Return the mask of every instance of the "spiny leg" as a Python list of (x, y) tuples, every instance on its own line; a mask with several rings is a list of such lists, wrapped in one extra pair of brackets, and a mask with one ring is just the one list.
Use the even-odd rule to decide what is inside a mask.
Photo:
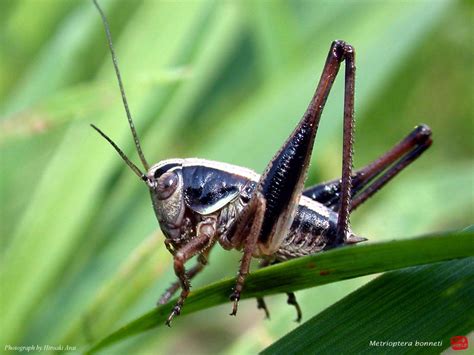
[[(204, 253), (199, 255), (197, 264), (187, 271), (186, 274), (188, 280), (192, 280), (196, 275), (202, 271), (207, 264), (207, 256), (210, 249), (209, 249)], [(181, 283), (178, 279), (168, 288), (166, 290), (160, 298), (157, 303), (159, 305), (166, 304), (170, 299), (177, 291), (181, 287)]]
[[(355, 172), (352, 176), (352, 196), (351, 211), (355, 210), (358, 206), (370, 197), (392, 179), (401, 171), (422, 154), (431, 144), (431, 131), (429, 127), (425, 125), (421, 125), (416, 127), (413, 131), (391, 149), (380, 157), (365, 167)], [(340, 201), (341, 179), (336, 179), (306, 189), (302, 194), (336, 211), (338, 210)]]
[[(337, 229), (335, 243), (343, 243), (348, 237), (351, 195), (352, 161), (353, 148), (355, 75), (354, 48), (341, 41), (335, 41), (332, 45), (318, 87), (305, 115), (288, 140), (270, 163), (261, 180), (260, 185), (268, 203), (260, 242), (264, 244), (270, 241), (268, 251), (273, 252), (281, 242), (281, 238), (286, 235), (293, 219), (297, 204), (302, 192), (314, 141), (322, 111), (329, 93), (342, 61), (345, 60), (345, 85), (344, 106), (343, 151), (341, 189), (341, 201), (338, 213)], [(297, 322), (301, 321), (302, 314), (294, 293), (289, 292), (287, 303), (296, 307), (297, 314)], [(272, 241), (280, 233), (280, 240)], [(286, 219), (283, 228), (278, 226)], [(262, 305), (263, 299), (259, 299), (259, 305)]]
[[(350, 189), (352, 136), (353, 86), (354, 67), (353, 62), (353, 48), (342, 41), (333, 41), (317, 89), (303, 117), (290, 136), (268, 165), (259, 182), (258, 187), (262, 192), (267, 202), (267, 206), (258, 244), (261, 254), (266, 255), (272, 255), (278, 248), (290, 229), (304, 185), (313, 145), (324, 106), (342, 61), (348, 61), (346, 68), (346, 94), (344, 134), (345, 138), (344, 156), (343, 189)], [(341, 214), (339, 226), (341, 236), (347, 229), (349, 208), (346, 202), (341, 209)]]
[[(353, 63), (353, 48), (342, 41), (334, 41), (331, 46), (326, 61), (317, 89), (303, 117), (290, 136), (268, 165), (260, 180), (250, 201), (241, 213), (241, 217), (228, 239), (230, 245), (237, 247), (251, 243), (252, 251), (254, 247), (252, 239), (257, 237), (258, 252), (262, 255), (272, 255), (277, 251), (283, 239), (289, 231), (302, 193), (313, 146), (323, 108), (341, 64), (349, 56), (350, 70), (346, 69), (346, 78), (349, 82), (346, 86), (345, 115), (345, 136), (351, 139), (345, 141), (349, 143), (349, 152), (352, 148), (352, 124), (347, 124), (348, 118), (352, 121), (353, 101), (353, 74), (355, 69)], [(252, 225), (252, 238), (245, 237), (245, 227), (251, 219), (259, 192), (263, 195), (265, 206), (259, 213), (263, 214), (262, 221), (257, 222), (256, 217)], [(351, 165), (351, 154), (345, 154), (343, 180), (343, 189), (350, 189)], [(238, 299), (243, 283), (244, 276), (239, 274), (239, 280), (233, 295), (235, 314)], [(338, 229), (347, 230), (349, 206), (345, 206), (345, 216), (338, 225)], [(250, 263), (251, 253), (244, 253), (241, 271), (245, 269), (245, 264)], [(346, 142), (344, 151), (348, 151)]]
[(174, 265), (175, 273), (179, 280), (182, 291), (175, 306), (166, 321), (166, 325), (170, 326), (172, 320), (175, 316), (180, 314), (184, 302), (190, 291), (190, 285), (188, 277), (187, 277), (184, 265), (186, 261), (202, 251), (211, 244), (211, 240), (215, 237), (215, 221), (211, 222), (198, 224), (197, 231), (197, 236), (178, 250), (176, 252), (174, 256)]
[(351, 200), (352, 172), (353, 158), (352, 160), (353, 150), (354, 120), (354, 102), (355, 80), (355, 52), (351, 46), (345, 46), (345, 82), (344, 105), (343, 152), (342, 167), (341, 190), (341, 196), (338, 214), (336, 237), (334, 241), (335, 245), (343, 243), (349, 237), (348, 233), (350, 220)]
[(261, 231), (266, 205), (266, 201), (259, 191), (257, 191), (251, 201), (252, 203), (253, 218), (248, 236), (246, 236), (243, 242), (243, 246), (244, 250), (239, 271), (237, 278), (236, 285), (229, 299), (233, 302), (233, 308), (230, 315), (236, 315), (241, 294), (244, 285), (245, 279), (248, 273), (252, 256), (255, 250), (256, 246)]
[[(431, 130), (426, 126), (418, 126), (407, 139), (408, 143), (411, 141), (416, 142), (415, 147), (402, 156), (394, 165), (389, 168), (371, 184), (353, 199), (351, 209), (354, 210), (384, 186), (401, 171), (415, 160), (432, 145), (431, 134)], [(381, 164), (383, 164), (382, 160)]]

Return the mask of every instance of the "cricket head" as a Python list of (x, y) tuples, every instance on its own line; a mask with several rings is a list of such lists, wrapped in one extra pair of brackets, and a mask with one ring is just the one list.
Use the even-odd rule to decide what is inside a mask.
[(153, 206), (158, 221), (163, 232), (168, 239), (177, 239), (181, 236), (180, 232), (183, 222), (185, 209), (184, 194), (184, 188), (182, 172), (182, 166), (181, 159), (168, 159), (160, 162), (152, 166), (145, 175), (144, 180), (149, 188)]

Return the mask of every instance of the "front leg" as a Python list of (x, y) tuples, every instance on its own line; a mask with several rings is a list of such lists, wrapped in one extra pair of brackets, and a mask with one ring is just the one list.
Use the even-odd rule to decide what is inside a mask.
[[(201, 272), (208, 263), (207, 258), (208, 253), (211, 247), (204, 253), (199, 255), (197, 264), (187, 271), (186, 273), (188, 280), (192, 280), (197, 274)], [(178, 291), (181, 286), (180, 280), (176, 280), (178, 281), (173, 282), (169, 288), (165, 291), (156, 304), (159, 305), (166, 304), (177, 291)]]
[(174, 316), (179, 315), (183, 306), (185, 300), (189, 294), (190, 290), (190, 284), (184, 265), (190, 258), (208, 248), (212, 243), (216, 233), (216, 223), (215, 218), (211, 220), (207, 220), (198, 224), (196, 232), (197, 234), (195, 238), (190, 240), (190, 241), (175, 252), (174, 257), (174, 267), (175, 273), (179, 280), (180, 284), (182, 290), (177, 302), (166, 322), (169, 327)]

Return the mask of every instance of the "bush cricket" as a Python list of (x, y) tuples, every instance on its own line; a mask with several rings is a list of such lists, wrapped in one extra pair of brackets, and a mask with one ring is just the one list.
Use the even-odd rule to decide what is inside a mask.
[[(194, 158), (165, 160), (150, 166), (144, 156), (128, 105), (107, 20), (96, 0), (94, 1), (102, 19), (125, 110), (138, 155), (145, 171), (134, 164), (111, 139), (96, 126), (91, 126), (111, 144), (124, 161), (149, 189), (155, 214), (165, 238), (165, 246), (174, 257), (174, 270), (178, 280), (168, 288), (157, 303), (164, 304), (181, 288), (181, 293), (166, 323), (169, 327), (173, 318), (179, 314), (190, 291), (190, 280), (205, 267), (211, 249), (218, 243), (226, 250), (237, 249), (243, 253), (235, 285), (229, 298), (233, 303), (231, 315), (236, 315), (239, 301), (252, 257), (261, 259), (264, 266), (366, 240), (352, 232), (349, 219), (350, 213), (363, 203), (424, 152), (432, 144), (430, 127), (420, 124), (401, 141), (376, 160), (359, 170), (353, 171), (352, 164), (354, 121), (355, 52), (352, 46), (338, 39), (331, 44), (319, 83), (306, 111), (296, 127), (271, 160), (261, 175), (249, 169), (224, 163)], [(321, 115), (335, 78), (343, 61), (345, 65), (342, 172), (341, 178), (306, 188), (304, 184)], [(288, 303), (296, 307), (297, 321), (301, 321), (301, 311), (294, 294), (288, 292)], [(184, 264), (194, 256), (198, 256), (196, 265), (187, 271)], [(263, 298), (257, 298), (258, 307), (263, 309), (268, 317), (268, 311)]]

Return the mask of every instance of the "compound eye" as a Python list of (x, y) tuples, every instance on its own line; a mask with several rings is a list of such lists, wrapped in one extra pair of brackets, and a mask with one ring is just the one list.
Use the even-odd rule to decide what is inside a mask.
[(179, 180), (179, 176), (175, 172), (171, 171), (172, 172), (166, 172), (160, 176), (157, 182), (156, 192), (158, 199), (163, 200), (167, 199), (173, 194), (176, 189), (178, 185)]

